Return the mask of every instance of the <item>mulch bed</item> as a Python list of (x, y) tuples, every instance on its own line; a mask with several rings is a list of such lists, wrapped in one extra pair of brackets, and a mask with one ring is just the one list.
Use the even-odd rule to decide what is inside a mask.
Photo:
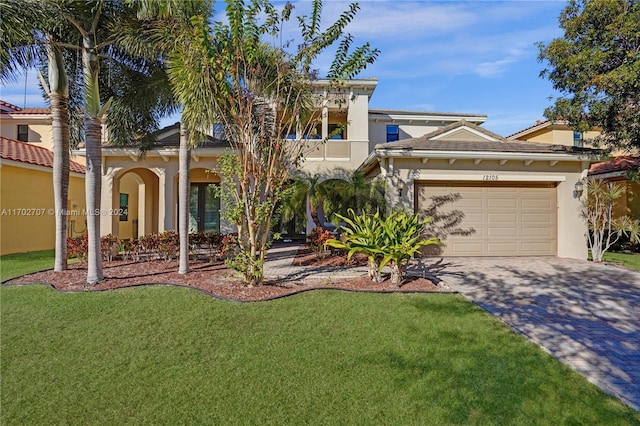
[[(70, 265), (68, 270), (60, 272), (46, 271), (30, 274), (7, 281), (2, 284), (13, 285), (37, 283), (47, 284), (59, 291), (100, 291), (137, 286), (162, 284), (188, 287), (200, 290), (213, 297), (226, 300), (246, 302), (268, 300), (314, 289), (338, 289), (354, 291), (387, 292), (451, 292), (446, 286), (439, 286), (424, 278), (408, 277), (399, 289), (390, 284), (389, 279), (379, 283), (372, 283), (366, 275), (356, 278), (348, 279), (308, 278), (294, 281), (266, 280), (263, 285), (251, 287), (243, 285), (234, 271), (227, 268), (221, 260), (211, 263), (194, 261), (190, 262), (190, 273), (183, 275), (177, 273), (178, 261), (153, 260), (142, 262), (136, 262), (129, 260), (115, 260), (103, 263), (104, 280), (97, 284), (91, 285), (86, 284), (86, 264), (82, 263)], [(294, 260), (305, 266), (343, 266), (350, 265), (343, 256), (341, 260), (337, 260), (338, 255), (319, 258), (307, 248), (302, 248)]]

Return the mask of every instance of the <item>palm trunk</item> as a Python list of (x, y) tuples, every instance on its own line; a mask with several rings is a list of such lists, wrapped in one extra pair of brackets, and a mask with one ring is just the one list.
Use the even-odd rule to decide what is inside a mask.
[(52, 120), (52, 130), (54, 145), (53, 172), (53, 182), (55, 217), (55, 258), (54, 271), (59, 272), (67, 269), (67, 209), (69, 185), (69, 135), (67, 101), (66, 97), (57, 93), (51, 92), (50, 97)]
[(86, 118), (86, 175), (85, 180), (86, 202), (88, 212), (87, 217), (88, 245), (87, 283), (94, 284), (103, 280), (101, 249), (100, 239), (101, 197), (101, 147), (100, 143), (101, 133), (101, 126), (99, 118)]
[(69, 185), (69, 143), (70, 139), (68, 105), (68, 90), (69, 86), (60, 47), (55, 47), (53, 37), (48, 34), (47, 54), (49, 73), (49, 90), (52, 121), (52, 135), (54, 148), (53, 169), (53, 184), (55, 215), (55, 254), (54, 271), (59, 272), (67, 269), (67, 208)]
[(368, 260), (368, 275), (370, 279), (374, 282), (378, 283), (382, 281), (378, 263), (373, 257), (369, 257)]
[(100, 237), (101, 203), (101, 177), (102, 173), (101, 166), (102, 157), (101, 150), (101, 110), (98, 79), (99, 73), (99, 64), (92, 33), (83, 34), (83, 48), (82, 57), (85, 91), (84, 95), (86, 150), (86, 204), (88, 212), (87, 216), (88, 246), (87, 284), (95, 284), (103, 279)]
[(179, 231), (179, 274), (187, 274), (189, 271), (189, 220), (190, 182), (189, 175), (191, 154), (188, 143), (189, 132), (181, 127), (180, 132), (179, 165), (179, 192), (178, 196), (179, 200), (178, 213)]

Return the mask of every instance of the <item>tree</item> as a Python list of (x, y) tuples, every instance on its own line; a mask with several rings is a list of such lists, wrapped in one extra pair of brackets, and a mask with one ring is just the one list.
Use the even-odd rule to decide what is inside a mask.
[(571, 0), (559, 17), (560, 26), (564, 31), (564, 36), (553, 40), (548, 44), (539, 43), (539, 60), (548, 62), (548, 67), (541, 72), (541, 76), (549, 79), (561, 94), (552, 106), (545, 110), (545, 115), (550, 119), (566, 119), (577, 131), (585, 131), (593, 127), (602, 128), (602, 134), (596, 141), (611, 146), (628, 149), (640, 147), (640, 49), (640, 2), (633, 0)]
[(366, 44), (351, 51), (352, 37), (341, 37), (345, 27), (355, 16), (359, 6), (353, 4), (331, 25), (324, 31), (320, 30), (322, 4), (320, 0), (314, 0), (312, 16), (298, 18), (303, 37), (295, 52), (289, 53), (284, 45), (269, 45), (262, 38), (273, 35), (273, 40), (278, 40), (284, 22), (289, 20), (293, 6), (289, 3), (279, 12), (267, 0), (254, 0), (250, 2), (232, 0), (227, 2), (226, 12), (228, 23), (217, 22), (211, 32), (204, 19), (192, 21), (201, 35), (201, 47), (208, 57), (207, 67), (188, 70), (179, 78), (172, 79), (178, 93), (189, 97), (208, 113), (207, 120), (201, 121), (201, 114), (182, 114), (187, 128), (205, 128), (219, 123), (224, 127), (225, 137), (233, 149), (235, 164), (228, 164), (227, 170), (233, 170), (234, 174), (223, 174), (223, 187), (231, 189), (234, 205), (226, 205), (229, 219), (233, 219), (238, 231), (241, 271), (246, 284), (261, 285), (271, 222), (291, 173), (298, 166), (307, 145), (303, 139), (292, 141), (283, 139), (282, 135), (295, 133), (306, 134), (317, 119), (318, 99), (312, 96), (313, 81), (318, 78), (310, 67), (318, 55), (341, 39), (327, 77), (338, 85), (340, 80), (351, 78), (374, 60), (379, 52)]
[(356, 214), (367, 213), (373, 213), (378, 210), (385, 211), (386, 200), (384, 195), (385, 187), (383, 180), (369, 180), (363, 172), (357, 170), (353, 171), (343, 171), (345, 175), (343, 179), (337, 178), (327, 180), (323, 183), (326, 194), (324, 206), (330, 218), (335, 213), (346, 215), (349, 209), (354, 210)]
[[(55, 248), (54, 271), (58, 272), (67, 269), (67, 219), (66, 215), (69, 184), (69, 159), (70, 139), (68, 102), (69, 104), (69, 83), (65, 67), (59, 34), (61, 30), (47, 12), (49, 8), (45, 5), (28, 2), (7, 1), (0, 4), (2, 42), (0, 46), (0, 80), (10, 80), (15, 76), (19, 67), (26, 68), (37, 64), (46, 57), (48, 73), (48, 82), (41, 78), (43, 87), (49, 99), (52, 121), (52, 135), (54, 151), (53, 164), (53, 181), (55, 228)], [(28, 30), (38, 26), (39, 31)]]
[[(178, 203), (179, 265), (178, 273), (185, 274), (189, 272), (189, 214), (190, 184), (189, 173), (190, 169), (191, 149), (198, 144), (201, 135), (199, 123), (207, 122), (206, 110), (197, 101), (207, 95), (194, 92), (205, 89), (207, 85), (199, 84), (198, 78), (207, 78), (206, 73), (198, 74), (190, 71), (206, 69), (207, 54), (193, 45), (199, 43), (201, 35), (196, 32), (196, 28), (191, 22), (191, 17), (197, 17), (200, 21), (200, 28), (208, 28), (207, 16), (211, 12), (212, 2), (207, 0), (202, 1), (186, 2), (179, 0), (171, 0), (162, 2), (150, 0), (142, 0), (133, 3), (138, 9), (138, 17), (144, 19), (139, 28), (131, 28), (130, 32), (120, 34), (119, 42), (135, 54), (150, 58), (161, 56), (170, 80), (185, 83), (191, 86), (192, 90), (177, 91), (177, 85), (172, 84), (172, 91), (175, 100), (182, 102), (182, 116), (189, 116), (188, 120), (182, 119), (180, 129)], [(189, 128), (187, 123), (198, 127)]]
[(327, 196), (326, 187), (321, 180), (321, 176), (317, 174), (313, 174), (301, 172), (294, 177), (293, 187), (288, 200), (286, 200), (290, 206), (300, 213), (306, 216), (308, 207), (312, 221), (317, 228), (322, 228), (324, 227), (319, 215), (319, 210), (323, 209), (325, 197)]
[(587, 225), (587, 238), (588, 246), (591, 251), (593, 261), (601, 262), (605, 253), (623, 236), (627, 236), (634, 243), (640, 243), (640, 221), (631, 219), (628, 215), (613, 218), (613, 209), (615, 201), (625, 193), (625, 186), (619, 183), (605, 181), (598, 179), (588, 179), (586, 186), (587, 195), (582, 202), (582, 215)]

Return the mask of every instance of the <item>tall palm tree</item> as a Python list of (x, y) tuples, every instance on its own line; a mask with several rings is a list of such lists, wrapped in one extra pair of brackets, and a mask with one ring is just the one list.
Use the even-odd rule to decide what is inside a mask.
[(202, 92), (207, 86), (196, 82), (192, 82), (194, 89), (190, 91), (176, 91), (176, 82), (185, 80), (193, 76), (192, 70), (205, 70), (207, 58), (203, 51), (194, 45), (199, 44), (201, 35), (197, 32), (190, 18), (198, 16), (204, 20), (203, 25), (208, 26), (207, 17), (212, 11), (212, 1), (206, 0), (187, 2), (180, 0), (169, 0), (162, 2), (151, 0), (141, 0), (135, 3), (138, 15), (143, 21), (137, 30), (121, 33), (118, 39), (119, 43), (134, 54), (154, 58), (161, 56), (169, 78), (173, 83), (174, 99), (182, 104), (182, 116), (180, 130), (178, 200), (179, 267), (178, 273), (185, 274), (189, 272), (189, 215), (190, 181), (189, 177), (191, 150), (200, 140), (202, 127), (196, 127), (197, 123), (205, 122), (207, 111), (197, 99), (207, 95)]
[(69, 104), (69, 83), (63, 57), (60, 36), (62, 30), (56, 21), (51, 18), (51, 8), (39, 2), (8, 1), (0, 3), (0, 31), (2, 35), (0, 43), (0, 80), (11, 80), (20, 69), (37, 65), (46, 59), (46, 66), (48, 70), (48, 82), (42, 79), (43, 88), (48, 95), (52, 120), (52, 135), (54, 151), (53, 166), (53, 185), (55, 216), (55, 254), (54, 271), (58, 272), (67, 269), (67, 219), (66, 215), (69, 185), (69, 159), (70, 139), (68, 102)]

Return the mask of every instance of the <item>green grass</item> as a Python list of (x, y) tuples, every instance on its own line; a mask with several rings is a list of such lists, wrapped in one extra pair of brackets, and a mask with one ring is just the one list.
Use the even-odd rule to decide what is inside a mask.
[(46, 424), (295, 424), (409, 425), (414, 424), (640, 424), (640, 415), (609, 396), (459, 295), (384, 295), (326, 291), (306, 293), (270, 302), (242, 304), (217, 301), (190, 289), (159, 286), (94, 293), (58, 293), (44, 286), (1, 287), (1, 425)]
[(54, 268), (54, 250), (39, 251), (23, 253), (18, 253), (0, 256), (0, 283), (10, 279), (30, 273)]
[(633, 270), (640, 271), (640, 254), (630, 253), (626, 253), (608, 252), (604, 254), (603, 261), (622, 263), (621, 264), (625, 267)]
[[(4, 281), (27, 274), (50, 269), (53, 269), (55, 260), (54, 255), (54, 250), (45, 250), (39, 251), (12, 254), (0, 256), (0, 283)], [(76, 263), (78, 259), (69, 259), (67, 263), (71, 264)]]

